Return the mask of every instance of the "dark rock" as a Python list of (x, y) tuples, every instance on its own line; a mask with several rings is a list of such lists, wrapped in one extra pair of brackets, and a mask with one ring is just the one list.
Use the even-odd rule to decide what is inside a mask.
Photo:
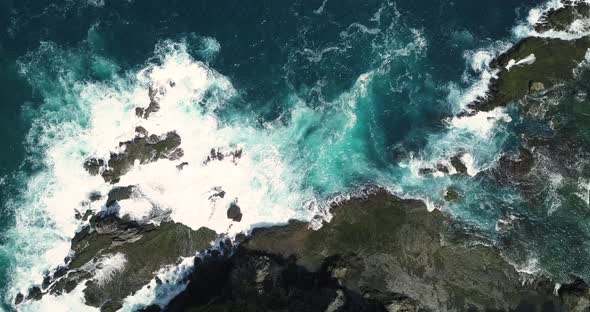
[(23, 302), (24, 298), (24, 295), (23, 294), (19, 292), (19, 294), (18, 292), (15, 298), (15, 305), (17, 305)]
[[(181, 144), (181, 138), (173, 131), (161, 136), (154, 135), (146, 136), (136, 136), (133, 140), (119, 143), (119, 145), (125, 148), (124, 152), (118, 154), (112, 153), (105, 167), (105, 160), (92, 158), (85, 161), (84, 168), (91, 174), (96, 175), (100, 173), (106, 182), (115, 183), (119, 181), (120, 177), (132, 168), (136, 160), (141, 164), (147, 163), (161, 159), (175, 160), (183, 156), (183, 150), (177, 147)], [(105, 169), (101, 173), (101, 167)]]
[(446, 201), (453, 202), (459, 201), (463, 196), (457, 190), (451, 189), (449, 189), (445, 191), (444, 197)]
[(568, 307), (568, 311), (590, 311), (590, 289), (587, 283), (581, 279), (577, 278), (572, 283), (561, 286), (558, 291), (558, 294), (565, 306)]
[[(90, 225), (78, 232), (72, 240), (71, 250), (75, 253), (68, 266), (68, 272), (51, 287), (49, 292), (57, 294), (70, 291), (82, 281), (87, 279), (85, 294), (86, 303), (92, 306), (101, 306), (101, 311), (114, 311), (120, 308), (124, 298), (138, 290), (154, 278), (153, 273), (165, 266), (175, 264), (180, 257), (192, 256), (196, 252), (206, 249), (216, 237), (215, 232), (205, 228), (194, 231), (182, 224), (166, 221), (157, 226), (150, 224), (145, 224), (105, 213), (99, 213), (90, 219)], [(92, 279), (92, 272), (96, 266), (97, 260), (105, 256), (114, 255), (118, 253), (123, 254), (126, 260), (125, 269), (115, 274), (111, 280), (100, 286)]]
[(449, 170), (447, 166), (441, 163), (437, 163), (436, 168), (438, 171), (443, 173), (448, 174), (449, 172)]
[(100, 167), (101, 169), (104, 165), (104, 161), (101, 159), (91, 158), (87, 160), (86, 160), (83, 165), (86, 171), (90, 173), (92, 175), (98, 175), (100, 172)]
[(150, 102), (148, 106), (144, 111), (143, 118), (145, 119), (149, 118), (149, 116), (151, 113), (159, 111), (160, 107), (158, 102), (157, 101), (156, 97), (158, 93), (158, 90), (150, 86), (148, 91), (149, 95)]
[(135, 129), (135, 132), (138, 136), (143, 137), (148, 135), (149, 133), (145, 128), (141, 126), (137, 126)]
[(215, 160), (223, 161), (226, 157), (230, 157), (233, 162), (235, 162), (242, 157), (243, 153), (242, 149), (233, 150), (228, 153), (224, 153), (219, 149), (212, 148), (204, 163), (205, 164)]
[(500, 254), (499, 250), (490, 245), (470, 244), (468, 235), (457, 235), (449, 218), (440, 211), (428, 212), (423, 202), (412, 200), (402, 200), (383, 191), (377, 190), (366, 198), (355, 198), (332, 208), (333, 219), (317, 231), (311, 230), (306, 222), (292, 221), (288, 225), (255, 229), (250, 238), (240, 244), (236, 252), (213, 257), (195, 258), (196, 270), (191, 274), (187, 288), (169, 303), (165, 311), (440, 311), (585, 311), (588, 295), (588, 286), (580, 281), (562, 287), (559, 292), (561, 300), (553, 294), (553, 284), (541, 276), (522, 284), (520, 274)]
[[(551, 294), (553, 290), (550, 283), (539, 280), (531, 284), (522, 285), (519, 274), (510, 263), (504, 260), (497, 249), (487, 246), (466, 244), (464, 236), (454, 238), (450, 220), (439, 210), (428, 212), (423, 202), (399, 199), (382, 191), (366, 198), (354, 199), (333, 208), (334, 218), (317, 231), (311, 231), (307, 223), (293, 222), (288, 225), (254, 230), (250, 239), (240, 245), (249, 251), (273, 254), (285, 259), (294, 258), (296, 264), (314, 272), (327, 266), (326, 262), (335, 257), (342, 259), (330, 271), (345, 288), (358, 291), (364, 296), (369, 291), (377, 291), (383, 294), (398, 294), (400, 299), (409, 298), (395, 303), (412, 302), (419, 303), (419, 307), (436, 311), (499, 310), (517, 309), (524, 301), (538, 305), (560, 306), (560, 304)], [(384, 307), (388, 302), (381, 301)]]
[(144, 109), (139, 107), (135, 108), (135, 113), (137, 117), (143, 117), (144, 113)]
[(461, 159), (461, 158), (463, 155), (464, 154), (460, 154), (453, 156), (450, 160), (451, 164), (455, 169), (458, 174), (467, 174), (467, 168), (466, 166)]
[(432, 168), (420, 168), (419, 170), (419, 174), (422, 175), (431, 175), (436, 171)]
[(525, 148), (521, 148), (519, 156), (517, 159), (514, 159), (508, 155), (503, 155), (499, 160), (498, 165), (498, 169), (506, 175), (511, 176), (523, 176), (529, 173), (533, 167), (535, 163), (533, 154), (530, 150)]
[(216, 187), (212, 190), (216, 192), (208, 197), (208, 198), (210, 201), (214, 201), (218, 199), (219, 198), (224, 198), (226, 193), (225, 191), (220, 188), (222, 187)]
[(177, 160), (183, 157), (184, 156), (184, 152), (183, 149), (179, 148), (176, 148), (168, 157), (168, 159), (172, 161)]
[(111, 207), (113, 205), (117, 202), (131, 198), (131, 197), (134, 192), (136, 188), (136, 186), (132, 185), (128, 186), (122, 187), (115, 187), (110, 190), (108, 194), (106, 205), (107, 207)]
[(155, 281), (157, 285), (161, 285), (162, 283), (161, 279), (157, 276), (155, 277)]
[(247, 236), (243, 233), (238, 233), (235, 238), (234, 241), (238, 244), (239, 244), (246, 240), (247, 238)]
[(43, 294), (41, 288), (37, 286), (34, 286), (29, 289), (28, 294), (26, 298), (28, 300), (39, 300), (42, 296)]
[(182, 163), (176, 166), (176, 167), (178, 170), (182, 170), (184, 167), (188, 165), (188, 162), (182, 162)]
[[(468, 105), (472, 109), (480, 111), (489, 111), (500, 106), (504, 106), (513, 101), (519, 100), (528, 94), (548, 89), (563, 81), (573, 79), (573, 71), (585, 58), (586, 51), (590, 46), (590, 38), (586, 37), (570, 41), (566, 40), (534, 37), (528, 37), (520, 41), (507, 51), (492, 61), (491, 68), (499, 70), (497, 78), (492, 80), (487, 95)], [(512, 59), (517, 61), (525, 58), (534, 53), (536, 59), (534, 63), (521, 66), (514, 66), (509, 70), (505, 68)]]
[(46, 289), (50, 284), (52, 279), (51, 278), (48, 274), (46, 274), (43, 279), (41, 286), (42, 289)]
[(91, 192), (88, 197), (88, 199), (92, 202), (100, 200), (102, 197), (102, 196), (100, 192)]
[(229, 206), (228, 210), (227, 211), (227, 215), (228, 219), (232, 219), (233, 221), (240, 222), (242, 218), (242, 215), (240, 207), (238, 206), (236, 202), (232, 202)]
[(162, 310), (159, 305), (155, 304), (148, 306), (142, 309), (138, 310), (138, 312), (158, 312), (162, 311)]

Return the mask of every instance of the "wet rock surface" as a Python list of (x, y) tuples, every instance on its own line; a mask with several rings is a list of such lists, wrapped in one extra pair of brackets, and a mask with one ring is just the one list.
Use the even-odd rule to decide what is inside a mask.
[(567, 30), (576, 19), (586, 18), (590, 16), (590, 5), (584, 2), (564, 1), (565, 5), (560, 8), (550, 10), (541, 20), (535, 27), (535, 31), (541, 32), (550, 30), (563, 31)]
[[(528, 95), (542, 92), (574, 77), (574, 70), (585, 58), (586, 52), (590, 46), (590, 38), (586, 37), (570, 40), (566, 40), (555, 38), (527, 37), (518, 42), (508, 50), (494, 59), (490, 65), (491, 69), (498, 71), (497, 76), (491, 80), (488, 91), (485, 97), (478, 99), (467, 106), (476, 111), (490, 111), (497, 107), (504, 106), (511, 102), (519, 100)], [(563, 8), (551, 10), (545, 14), (534, 28), (539, 32), (547, 31), (552, 29), (558, 31), (566, 31), (576, 19), (590, 17), (590, 5), (580, 2), (567, 2)], [(518, 61), (527, 59), (531, 57), (535, 59), (520, 65)]]
[(499, 251), (493, 247), (470, 243), (464, 236), (454, 237), (450, 220), (440, 211), (429, 212), (421, 201), (402, 200), (383, 191), (379, 191), (365, 199), (354, 199), (333, 208), (334, 219), (316, 231), (311, 230), (308, 223), (293, 221), (287, 225), (255, 230), (231, 257), (220, 257), (199, 263), (186, 290), (169, 304), (165, 311), (254, 311), (269, 310), (294, 311), (419, 311), (566, 311), (568, 306), (553, 294), (553, 284), (541, 277), (523, 284), (523, 276), (501, 257)]
[[(585, 37), (571, 41), (533, 37), (528, 37), (519, 42), (492, 62), (491, 68), (499, 71), (497, 78), (492, 80), (486, 98), (480, 98), (468, 106), (476, 111), (490, 111), (497, 107), (506, 105), (513, 101), (518, 100), (529, 94), (549, 89), (559, 83), (573, 78), (573, 70), (584, 60), (587, 49), (590, 48), (590, 38)], [(509, 69), (506, 68), (511, 60), (517, 61), (524, 59), (532, 55), (536, 58), (532, 64), (514, 66)]]
[(90, 174), (95, 175), (100, 174), (106, 182), (117, 183), (122, 175), (128, 172), (133, 166), (136, 161), (143, 164), (163, 159), (176, 160), (183, 156), (183, 150), (179, 147), (181, 143), (181, 138), (176, 132), (172, 131), (162, 135), (137, 135), (133, 140), (119, 143), (119, 147), (124, 151), (117, 153), (111, 153), (110, 158), (106, 161), (102, 159), (91, 158), (85, 161), (84, 167)]
[[(86, 287), (84, 291), (86, 303), (92, 306), (101, 307), (101, 311), (115, 311), (121, 307), (123, 299), (140, 289), (152, 279), (157, 271), (167, 265), (176, 265), (180, 257), (192, 256), (197, 252), (209, 248), (211, 242), (215, 240), (217, 235), (214, 231), (204, 228), (195, 231), (181, 224), (168, 221), (162, 223), (158, 226), (151, 224), (145, 224), (108, 214), (101, 213), (92, 217), (89, 225), (75, 235), (71, 247), (73, 254), (67, 265), (59, 274), (54, 274), (50, 281), (50, 286), (44, 291), (31, 291), (27, 299), (40, 299), (43, 294), (48, 293), (57, 294), (70, 292), (81, 283), (85, 283)], [(110, 277), (106, 279), (98, 278), (95, 273), (102, 267), (101, 260), (115, 255), (124, 260), (120, 267), (115, 269)]]
[(227, 211), (227, 218), (237, 222), (240, 222), (242, 218), (242, 213), (240, 208), (236, 202), (231, 202)]

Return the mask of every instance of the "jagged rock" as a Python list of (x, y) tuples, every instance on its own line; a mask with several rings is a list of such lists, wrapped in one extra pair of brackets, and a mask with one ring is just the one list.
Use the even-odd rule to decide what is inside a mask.
[[(174, 264), (182, 257), (190, 256), (209, 247), (210, 242), (216, 238), (215, 232), (206, 228), (195, 231), (181, 224), (168, 221), (162, 223), (158, 226), (140, 223), (126, 218), (120, 218), (111, 214), (101, 213), (92, 217), (89, 225), (76, 234), (72, 241), (72, 250), (74, 254), (68, 265), (68, 270), (61, 278), (53, 276), (57, 282), (50, 286), (49, 292), (57, 294), (70, 291), (74, 288), (83, 280), (90, 279), (86, 284), (85, 295), (86, 303), (92, 306), (101, 306), (101, 311), (114, 311), (120, 308), (124, 298), (138, 290), (150, 281), (154, 277), (153, 273), (165, 266)], [(110, 280), (103, 281), (100, 286), (94, 278), (94, 272), (101, 258), (117, 254), (121, 254), (125, 261), (123, 270), (116, 272)]]
[(135, 113), (137, 117), (143, 117), (144, 113), (144, 109), (139, 107), (135, 108)]
[(145, 128), (141, 126), (137, 126), (135, 129), (135, 132), (138, 136), (143, 137), (148, 135), (149, 133)]
[(227, 157), (231, 157), (232, 160), (235, 164), (236, 161), (242, 157), (243, 153), (242, 149), (233, 150), (228, 153), (224, 153), (219, 149), (212, 148), (207, 158), (204, 162), (204, 164), (206, 164), (212, 161), (217, 160), (221, 161), (225, 159)]
[(28, 294), (26, 298), (26, 300), (37, 300), (41, 298), (43, 294), (41, 288), (37, 286), (34, 286), (29, 289)]
[(23, 294), (19, 292), (15, 297), (15, 305), (17, 305), (23, 302), (24, 300), (24, 296)]
[(541, 82), (530, 81), (529, 84), (529, 93), (534, 93), (539, 92), (545, 90), (545, 87), (543, 83)]
[(214, 187), (213, 190), (216, 193), (214, 193), (207, 198), (211, 201), (215, 201), (220, 198), (224, 198), (226, 193), (225, 191), (220, 188), (222, 187)]
[[(132, 168), (136, 160), (141, 164), (147, 163), (161, 159), (175, 160), (181, 158), (184, 154), (181, 148), (177, 147), (181, 144), (181, 138), (176, 132), (172, 131), (160, 136), (155, 135), (145, 136), (136, 136), (133, 140), (119, 143), (119, 146), (125, 149), (120, 153), (111, 153), (110, 158), (106, 163), (101, 159), (91, 158), (85, 161), (84, 167), (90, 174), (95, 175), (100, 173), (106, 182), (115, 183), (119, 181), (120, 177)], [(102, 172), (100, 168), (105, 168)]]
[(466, 166), (463, 162), (461, 158), (462, 158), (463, 154), (459, 154), (454, 156), (450, 159), (451, 164), (455, 169), (458, 174), (467, 174), (467, 170), (468, 171)]
[(552, 9), (545, 14), (537, 25), (535, 25), (535, 30), (539, 32), (550, 30), (563, 31), (567, 30), (576, 19), (585, 18), (590, 17), (590, 5), (583, 2), (574, 3), (570, 1), (564, 1), (565, 5), (563, 7), (556, 9)]
[(188, 165), (188, 162), (183, 162), (175, 167), (179, 170), (185, 169), (183, 168)]
[(150, 102), (146, 108), (137, 107), (135, 110), (136, 116), (140, 118), (148, 119), (152, 112), (153, 113), (159, 111), (160, 107), (159, 102), (158, 104), (157, 97), (158, 93), (163, 93), (164, 90), (160, 90), (156, 89), (152, 86), (149, 86), (148, 90), (148, 94)]
[(590, 289), (587, 283), (581, 279), (577, 278), (572, 283), (561, 286), (558, 291), (558, 294), (561, 299), (568, 308), (568, 311), (577, 312), (590, 311)]
[(88, 199), (92, 202), (100, 200), (102, 198), (102, 194), (101, 194), (98, 192), (91, 192), (88, 197)]
[[(241, 246), (253, 252), (263, 252), (279, 256), (283, 259), (293, 259), (298, 264), (314, 272), (325, 267), (327, 259), (339, 258), (338, 271), (334, 271), (341, 285), (364, 294), (370, 290), (385, 294), (397, 294), (398, 298), (411, 298), (410, 302), (417, 302), (420, 310), (425, 308), (435, 311), (455, 311), (496, 309), (503, 310), (517, 309), (526, 304), (537, 306), (560, 306), (560, 302), (552, 295), (552, 285), (547, 281), (540, 279), (533, 283), (522, 285), (518, 272), (502, 257), (496, 248), (480, 245), (467, 247), (464, 237), (453, 238), (449, 220), (440, 210), (429, 212), (421, 201), (399, 199), (382, 191), (363, 199), (354, 199), (332, 208), (333, 219), (317, 231), (311, 231), (307, 223), (293, 222), (288, 225), (254, 230), (250, 239)], [(381, 301), (384, 307), (392, 303)]]
[(215, 257), (199, 260), (196, 264), (197, 268), (192, 274), (186, 290), (170, 302), (164, 311), (277, 311), (384, 311), (379, 304), (359, 296), (353, 292), (338, 285), (326, 270), (311, 272), (291, 262), (276, 256), (264, 253), (250, 251), (241, 248), (231, 257)]
[[(508, 50), (497, 57), (491, 62), (490, 67), (494, 70), (498, 70), (497, 78), (491, 80), (487, 94), (468, 105), (472, 110), (487, 111), (520, 99), (531, 93), (536, 93), (550, 88), (563, 81), (572, 79), (574, 75), (574, 70), (585, 58), (586, 52), (590, 46), (590, 38), (586, 37), (570, 40), (564, 40), (556, 38), (528, 37), (521, 40)], [(539, 23), (534, 26), (536, 30), (540, 32), (552, 29), (560, 31), (567, 30), (576, 19), (590, 16), (590, 5), (583, 2), (568, 2), (561, 8), (551, 10), (544, 15)], [(529, 62), (507, 68), (508, 64), (517, 62), (534, 55), (534, 62)]]
[(108, 207), (112, 206), (113, 205), (117, 202), (123, 200), (125, 200), (131, 198), (131, 197), (134, 192), (136, 188), (136, 186), (132, 185), (128, 186), (122, 187), (115, 187), (110, 190), (108, 194), (106, 205)]
[(236, 202), (232, 202), (229, 206), (229, 207), (227, 211), (227, 218), (237, 222), (240, 222), (242, 218), (242, 215), (240, 207), (238, 206)]
[(459, 201), (463, 196), (457, 190), (451, 189), (447, 189), (445, 192), (444, 197), (446, 201), (453, 202)]
[(540, 278), (533, 282), (523, 284), (518, 273), (500, 254), (494, 247), (466, 244), (464, 236), (453, 238), (449, 219), (440, 211), (429, 212), (421, 201), (399, 199), (382, 190), (366, 198), (353, 199), (332, 208), (334, 218), (317, 231), (310, 230), (308, 223), (295, 221), (284, 226), (256, 229), (249, 239), (240, 244), (236, 252), (195, 260), (196, 269), (192, 274), (186, 290), (170, 302), (165, 311), (231, 311), (247, 309), (253, 311), (324, 311), (328, 310), (349, 311), (479, 311), (502, 310), (507, 311), (563, 309), (563, 303), (553, 294), (553, 284)]
[(435, 169), (431, 168), (420, 168), (419, 170), (419, 174), (422, 175), (432, 175), (435, 171)]
[(447, 174), (449, 173), (449, 169), (448, 168), (445, 164), (441, 163), (437, 163), (436, 168), (438, 171), (443, 173)]
[(515, 159), (508, 155), (504, 155), (499, 159), (498, 164), (498, 170), (506, 175), (513, 177), (516, 176), (521, 176), (525, 175), (529, 173), (533, 167), (535, 162), (533, 154), (530, 150), (525, 148), (521, 148), (520, 151), (519, 158)]

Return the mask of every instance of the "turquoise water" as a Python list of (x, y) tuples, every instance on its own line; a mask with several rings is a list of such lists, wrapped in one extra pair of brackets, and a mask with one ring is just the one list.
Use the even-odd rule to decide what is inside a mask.
[[(318, 210), (336, 196), (349, 194), (368, 184), (378, 184), (400, 195), (425, 199), (431, 206), (448, 211), (466, 230), (504, 246), (507, 257), (523, 270), (543, 272), (564, 280), (571, 274), (590, 277), (585, 243), (588, 233), (582, 202), (546, 198), (531, 202), (513, 185), (500, 183), (484, 175), (421, 177), (416, 170), (466, 151), (474, 160), (472, 170), (480, 171), (493, 166), (502, 152), (516, 153), (519, 131), (536, 127), (547, 130), (546, 123), (523, 116), (515, 107), (491, 116), (498, 122), (486, 118), (466, 124), (452, 119), (482, 78), (477, 64), (517, 39), (511, 30), (541, 1), (362, 1), (228, 1), (222, 4), (212, 2), (102, 1), (46, 3), (40, 2), (0, 2), (0, 85), (1, 129), (6, 151), (0, 155), (1, 214), (0, 223), (0, 284), (7, 309), (15, 293), (40, 279), (43, 271), (59, 263), (62, 250), (76, 227), (72, 226), (73, 210), (94, 182), (83, 176), (82, 161), (105, 146), (96, 133), (115, 139), (123, 136), (136, 91), (145, 86), (143, 70), (184, 61), (208, 72), (206, 86), (180, 98), (188, 124), (179, 119), (177, 127), (216, 136), (215, 140), (203, 137), (183, 138), (195, 150), (212, 148), (204, 142), (244, 145), (253, 165), (243, 170), (255, 176), (243, 189), (235, 185), (237, 194), (253, 193), (252, 202), (281, 206), (293, 216), (307, 217), (311, 201)], [(448, 188), (458, 189), (465, 196), (461, 202), (449, 203), (442, 198)], [(498, 220), (525, 220), (506, 232), (498, 229)], [(565, 180), (583, 180), (586, 172), (558, 172)], [(548, 193), (570, 198), (567, 187), (557, 186)], [(548, 182), (557, 170), (539, 171), (540, 178)], [(181, 84), (199, 80), (189, 76)], [(180, 71), (172, 76), (179, 78), (187, 72)]]

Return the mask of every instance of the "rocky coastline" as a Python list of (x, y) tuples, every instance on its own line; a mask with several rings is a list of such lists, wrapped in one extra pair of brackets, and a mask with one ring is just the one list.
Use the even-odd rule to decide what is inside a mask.
[[(182, 161), (181, 137), (174, 131), (152, 135), (145, 128), (137, 127), (134, 139), (119, 143), (120, 152), (111, 154), (108, 159), (89, 158), (81, 166), (92, 175), (100, 175), (106, 183), (115, 185), (107, 195), (105, 208), (102, 212), (78, 211), (78, 217), (84, 224), (71, 241), (71, 254), (38, 285), (15, 297), (16, 307), (24, 301), (41, 299), (44, 295), (68, 293), (83, 283), (86, 303), (103, 311), (116, 311), (122, 307), (124, 298), (137, 292), (155, 278), (154, 273), (163, 267), (177, 265), (182, 257), (194, 257), (194, 268), (185, 278), (188, 287), (165, 306), (147, 305), (138, 309), (145, 311), (493, 311), (590, 311), (590, 287), (581, 279), (572, 276), (572, 282), (556, 288), (556, 282), (546, 277), (518, 272), (502, 255), (500, 246), (462, 233), (459, 225), (441, 210), (428, 211), (424, 201), (402, 199), (378, 187), (372, 188), (368, 195), (350, 199), (331, 206), (332, 219), (317, 230), (312, 230), (310, 223), (293, 220), (285, 225), (256, 229), (247, 236), (243, 233), (232, 240), (207, 228), (195, 230), (174, 221), (163, 214), (158, 223), (145, 223), (117, 214), (116, 203), (141, 195), (134, 185), (122, 186), (116, 184), (134, 165), (157, 161), (177, 161), (179, 170), (189, 164)], [(557, 86), (575, 77), (574, 69), (583, 61), (590, 46), (590, 38), (586, 37), (570, 40), (530, 37), (521, 40), (491, 63), (491, 68), (497, 72), (486, 95), (470, 104), (463, 117), (521, 101), (530, 109), (537, 95), (550, 92)], [(557, 139), (546, 140), (524, 137), (518, 155), (502, 155), (494, 168), (479, 174), (499, 183), (513, 184), (523, 188), (523, 192), (535, 193), (532, 171), (544, 149), (566, 149)], [(571, 3), (560, 9), (548, 12), (535, 30), (567, 29), (575, 18), (590, 16), (588, 5)], [(439, 171), (443, 173), (468, 174), (460, 152), (445, 165), (421, 169), (421, 174), (426, 175)], [(149, 106), (135, 109), (138, 118), (147, 118), (159, 110), (157, 88), (149, 87)], [(213, 148), (203, 164), (228, 157), (234, 160), (242, 157), (241, 149), (225, 154)], [(239, 223), (243, 214), (236, 202), (227, 207), (227, 218)], [(109, 271), (107, 280), (96, 277), (109, 260), (122, 264)], [(459, 201), (462, 194), (449, 189), (444, 197), (449, 201)], [(102, 199), (101, 194), (89, 194), (89, 201)], [(224, 198), (224, 190), (215, 190), (214, 196)], [(557, 128), (558, 135), (566, 135), (567, 128)]]

